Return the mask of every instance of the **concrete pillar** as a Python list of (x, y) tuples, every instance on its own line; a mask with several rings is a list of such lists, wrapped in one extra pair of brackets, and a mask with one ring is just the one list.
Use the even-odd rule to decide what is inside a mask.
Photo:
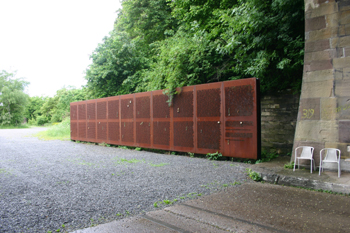
[[(296, 147), (302, 145), (309, 145), (315, 147), (314, 156), (317, 167), (319, 164), (319, 151), (326, 147), (336, 148), (341, 149), (342, 159), (350, 159), (350, 154), (347, 150), (347, 146), (350, 146), (350, 0), (305, 0), (305, 46), (304, 69), (302, 87), (294, 144), (293, 155)], [(346, 164), (342, 167), (345, 168)]]

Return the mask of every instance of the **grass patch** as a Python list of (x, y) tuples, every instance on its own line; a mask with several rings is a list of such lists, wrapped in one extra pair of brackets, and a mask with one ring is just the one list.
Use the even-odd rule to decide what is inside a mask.
[(34, 135), (40, 139), (45, 140), (70, 140), (70, 120), (71, 119), (67, 118), (60, 123), (49, 127), (47, 130), (43, 131), (40, 132)]
[(0, 125), (0, 129), (18, 129), (27, 128), (31, 128), (26, 124), (22, 124), (20, 125), (16, 125), (18, 126), (12, 125), (5, 125), (7, 126), (3, 125)]

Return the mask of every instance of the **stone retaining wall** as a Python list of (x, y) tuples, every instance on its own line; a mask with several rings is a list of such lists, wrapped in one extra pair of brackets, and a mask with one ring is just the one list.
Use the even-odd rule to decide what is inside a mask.
[(299, 94), (294, 94), (290, 91), (284, 91), (278, 93), (261, 96), (261, 135), (262, 149), (271, 152), (276, 152), (282, 155), (286, 155), (292, 152), (294, 136), (297, 118), (299, 102)]

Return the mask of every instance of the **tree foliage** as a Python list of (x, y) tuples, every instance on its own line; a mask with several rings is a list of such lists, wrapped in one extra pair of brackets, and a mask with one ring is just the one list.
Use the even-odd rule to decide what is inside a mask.
[(29, 103), (26, 109), (26, 114), (25, 116), (29, 119), (29, 123), (34, 124), (41, 125), (50, 122), (61, 122), (65, 118), (69, 116), (70, 108), (70, 103), (73, 102), (85, 100), (87, 99), (87, 91), (85, 88), (81, 89), (78, 89), (74, 87), (64, 87), (56, 92), (56, 95), (53, 97), (41, 97), (35, 96), (29, 98)]
[(13, 73), (9, 73), (4, 70), (0, 72), (0, 125), (18, 125), (22, 123), (24, 119), (24, 113), (28, 98), (28, 95), (24, 93), (24, 89), (29, 83), (21, 79), (15, 78)]
[(175, 88), (189, 85), (253, 77), (261, 78), (261, 91), (277, 90), (290, 88), (300, 90), (303, 66), (304, 30), (304, 0), (147, 0), (125, 0), (116, 20), (114, 29), (95, 50), (91, 56), (92, 63), (87, 70), (86, 75), (88, 89), (94, 98), (160, 89), (167, 89), (170, 95), (175, 94)]

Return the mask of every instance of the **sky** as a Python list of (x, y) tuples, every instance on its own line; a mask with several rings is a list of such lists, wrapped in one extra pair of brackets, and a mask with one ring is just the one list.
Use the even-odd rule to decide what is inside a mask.
[(93, 52), (113, 28), (114, 22), (117, 17), (117, 10), (121, 8), (121, 0), (0, 0), (0, 71), (16, 72), (16, 78), (22, 78), (30, 83), (25, 92), (31, 96), (48, 96), (53, 97), (57, 91), (65, 86), (74, 86), (78, 88), (86, 84), (85, 71), (92, 62), (89, 58)]

